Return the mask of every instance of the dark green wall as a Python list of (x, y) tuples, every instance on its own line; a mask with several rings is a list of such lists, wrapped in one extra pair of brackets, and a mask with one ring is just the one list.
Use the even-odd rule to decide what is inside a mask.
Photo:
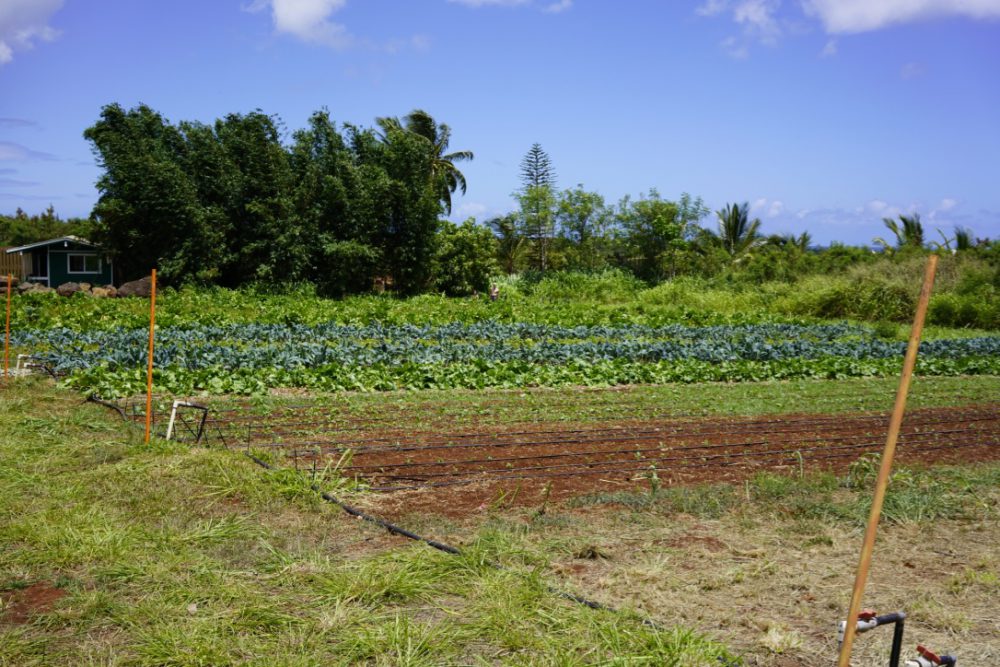
[[(74, 247), (71, 243), (70, 247), (58, 247), (38, 248), (31, 252), (48, 253), (49, 257), (49, 286), (55, 287), (68, 282), (74, 282), (79, 283), (84, 282), (101, 286), (113, 283), (113, 272), (110, 262), (98, 252), (86, 247)], [(101, 259), (101, 271), (94, 273), (69, 273), (68, 268), (68, 254), (97, 254)]]

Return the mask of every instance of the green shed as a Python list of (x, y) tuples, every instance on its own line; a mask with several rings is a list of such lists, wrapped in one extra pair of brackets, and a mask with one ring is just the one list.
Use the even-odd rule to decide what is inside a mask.
[(94, 285), (114, 284), (114, 269), (111, 261), (98, 245), (73, 235), (58, 238), (7, 249), (6, 254), (11, 255), (15, 254), (30, 258), (30, 271), (28, 261), (23, 262), (28, 274), (22, 277), (24, 281), (40, 283), (53, 288), (68, 282), (85, 282)]

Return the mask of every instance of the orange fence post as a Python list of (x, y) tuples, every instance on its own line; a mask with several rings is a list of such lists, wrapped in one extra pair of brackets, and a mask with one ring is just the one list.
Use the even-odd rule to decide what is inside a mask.
[(6, 320), (5, 329), (4, 352), (4, 379), (6, 384), (9, 375), (9, 359), (10, 337), (11, 306), (12, 286), (13, 275), (9, 273), (7, 276), (6, 291)]
[(150, 316), (147, 370), (147, 396), (146, 405), (145, 442), (149, 443), (151, 434), (152, 406), (153, 353), (154, 349), (155, 313), (156, 309), (156, 270), (153, 269), (151, 275)]
[(889, 426), (887, 440), (882, 458), (856, 576), (837, 667), (849, 667), (852, 647), (866, 582), (870, 567), (876, 534), (885, 495), (891, 472), (895, 450), (916, 359), (938, 259), (937, 255), (931, 255), (928, 259), (924, 280), (909, 340), (895, 403)]

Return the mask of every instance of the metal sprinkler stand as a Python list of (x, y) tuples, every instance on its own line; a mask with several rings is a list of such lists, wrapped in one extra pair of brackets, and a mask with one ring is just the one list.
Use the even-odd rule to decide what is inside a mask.
[(166, 436), (167, 441), (173, 438), (176, 429), (175, 426), (178, 422), (178, 412), (179, 408), (187, 408), (202, 412), (196, 431), (192, 429), (190, 425), (181, 418), (181, 422), (190, 430), (195, 438), (195, 444), (200, 444), (203, 437), (206, 423), (209, 411), (208, 407), (186, 401), (176, 400), (173, 403)]
[[(856, 634), (861, 634), (887, 624), (892, 624), (894, 628), (889, 667), (899, 667), (906, 614), (901, 611), (878, 616), (874, 610), (866, 609), (859, 612), (856, 630)], [(846, 629), (846, 620), (839, 623), (838, 646), (843, 642)]]
[[(899, 667), (901, 654), (906, 614), (900, 611), (878, 616), (874, 610), (866, 609), (859, 613), (855, 633), (859, 635), (881, 626), (892, 624), (894, 629), (889, 663), (889, 667)], [(917, 647), (918, 657), (904, 662), (904, 667), (955, 667), (957, 658), (947, 655), (939, 656), (919, 644)], [(838, 645), (842, 644), (846, 629), (846, 620), (839, 623)]]

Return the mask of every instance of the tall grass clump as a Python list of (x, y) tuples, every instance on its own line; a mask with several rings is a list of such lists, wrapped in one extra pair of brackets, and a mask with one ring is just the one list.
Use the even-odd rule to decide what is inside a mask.
[(581, 301), (606, 304), (625, 303), (633, 300), (639, 292), (645, 288), (645, 283), (633, 276), (618, 269), (609, 269), (598, 273), (568, 272), (551, 273), (537, 279), (531, 276), (525, 276), (521, 283), (534, 299), (542, 301)]
[[(774, 308), (789, 314), (826, 318), (847, 318), (871, 321), (909, 321), (912, 317), (922, 284), (926, 261), (922, 254), (903, 258), (886, 258), (870, 263), (851, 267), (841, 276), (810, 276), (791, 286), (787, 294), (775, 301)], [(991, 329), (1000, 327), (1000, 293), (993, 268), (981, 258), (963, 255), (944, 255), (939, 262), (927, 323), (945, 326)]]

